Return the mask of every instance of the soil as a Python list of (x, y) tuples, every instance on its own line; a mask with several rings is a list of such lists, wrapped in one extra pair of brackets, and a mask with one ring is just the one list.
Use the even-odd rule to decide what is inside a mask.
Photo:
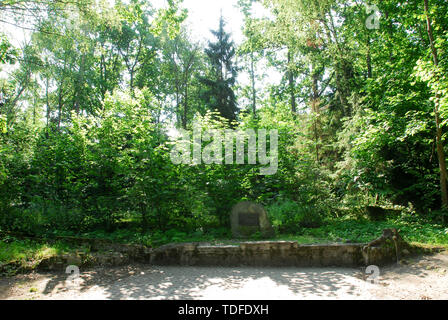
[(258, 300), (357, 299), (398, 299), (415, 300), (448, 299), (448, 251), (431, 255), (426, 255), (402, 261), (398, 264), (380, 268), (377, 283), (371, 283), (365, 269), (347, 268), (255, 268), (251, 267), (231, 268), (205, 267), (162, 267), (143, 265), (136, 265), (112, 268), (96, 268), (89, 270), (80, 270), (80, 277), (75, 281), (67, 281), (68, 273), (33, 273), (0, 278), (0, 299), (28, 300), (55, 299), (61, 300), (120, 299), (161, 299)]

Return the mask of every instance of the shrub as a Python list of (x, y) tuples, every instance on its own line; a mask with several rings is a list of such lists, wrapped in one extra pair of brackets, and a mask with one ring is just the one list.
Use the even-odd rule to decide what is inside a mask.
[(310, 205), (300, 205), (297, 203), (290, 200), (280, 200), (268, 207), (268, 214), (275, 229), (281, 233), (288, 232), (296, 232), (303, 228), (315, 228), (321, 226), (322, 222), (322, 219), (318, 209)]

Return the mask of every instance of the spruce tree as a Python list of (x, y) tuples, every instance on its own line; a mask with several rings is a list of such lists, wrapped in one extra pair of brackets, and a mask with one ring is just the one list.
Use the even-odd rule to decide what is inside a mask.
[(238, 109), (234, 92), (232, 88), (236, 81), (237, 69), (233, 62), (235, 54), (234, 42), (230, 40), (230, 34), (224, 31), (225, 22), (221, 14), (218, 30), (211, 30), (212, 34), (216, 37), (216, 42), (208, 42), (208, 47), (205, 51), (209, 61), (209, 73), (207, 78), (200, 79), (205, 86), (203, 98), (208, 108), (214, 111), (218, 111), (222, 116), (230, 121), (236, 120)]

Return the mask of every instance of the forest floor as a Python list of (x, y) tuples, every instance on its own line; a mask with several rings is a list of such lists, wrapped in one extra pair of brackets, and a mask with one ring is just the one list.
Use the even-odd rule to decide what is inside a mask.
[(256, 268), (248, 267), (240, 268), (196, 267), (159, 267), (140, 265), (112, 268), (98, 268), (82, 271), (78, 282), (71, 286), (67, 286), (67, 273), (36, 273), (0, 278), (0, 299), (24, 299), (28, 300), (55, 299), (61, 300), (70, 299), (185, 299), (259, 300), (333, 299), (408, 299), (416, 300), (448, 299), (448, 250), (434, 255), (425, 255), (409, 259), (400, 264), (381, 268), (377, 284), (366, 282), (363, 270), (354, 268)]

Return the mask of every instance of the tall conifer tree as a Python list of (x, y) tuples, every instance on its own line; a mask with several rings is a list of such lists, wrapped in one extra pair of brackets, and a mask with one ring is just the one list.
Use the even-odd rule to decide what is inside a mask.
[(232, 88), (236, 82), (237, 68), (233, 62), (235, 55), (234, 43), (230, 38), (230, 34), (224, 31), (225, 22), (221, 14), (218, 30), (211, 31), (216, 38), (216, 42), (209, 42), (208, 47), (205, 52), (209, 60), (210, 66), (208, 77), (202, 79), (202, 83), (205, 85), (206, 89), (203, 94), (203, 98), (205, 102), (211, 110), (218, 111), (222, 116), (230, 121), (236, 120), (238, 109), (234, 92)]

